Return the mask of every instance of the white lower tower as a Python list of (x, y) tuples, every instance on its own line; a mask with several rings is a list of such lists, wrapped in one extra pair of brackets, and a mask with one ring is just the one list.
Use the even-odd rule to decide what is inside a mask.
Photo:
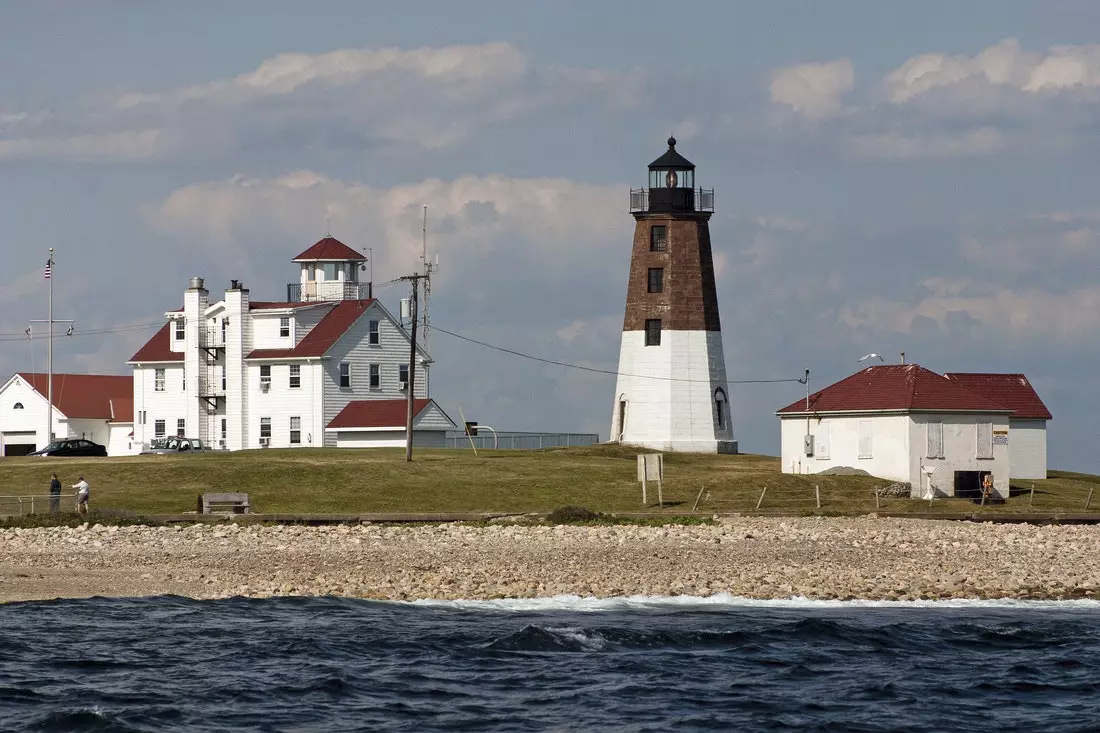
[(669, 138), (669, 150), (649, 166), (650, 188), (631, 191), (631, 210), (636, 221), (611, 430), (611, 441), (666, 451), (737, 453), (732, 426), (708, 223), (713, 211), (713, 189), (694, 188), (695, 167), (675, 150), (675, 139)]

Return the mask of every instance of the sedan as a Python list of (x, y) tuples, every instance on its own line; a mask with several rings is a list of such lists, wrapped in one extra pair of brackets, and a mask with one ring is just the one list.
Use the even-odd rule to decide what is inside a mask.
[(63, 439), (52, 442), (44, 448), (28, 454), (34, 456), (71, 457), (93, 457), (98, 456), (103, 457), (107, 456), (106, 446), (84, 439)]

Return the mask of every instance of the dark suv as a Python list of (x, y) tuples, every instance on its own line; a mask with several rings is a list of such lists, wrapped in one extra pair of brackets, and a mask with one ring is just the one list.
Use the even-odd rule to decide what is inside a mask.
[(107, 456), (107, 450), (104, 446), (85, 439), (60, 439), (51, 443), (43, 449), (29, 453), (32, 456), (42, 456), (65, 457)]

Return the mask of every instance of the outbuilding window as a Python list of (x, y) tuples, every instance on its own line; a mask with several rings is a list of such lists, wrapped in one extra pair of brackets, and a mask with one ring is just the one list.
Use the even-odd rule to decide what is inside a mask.
[(873, 456), (873, 423), (869, 420), (861, 420), (858, 424), (858, 459), (871, 459)]
[(993, 459), (992, 422), (979, 422), (976, 427), (977, 441), (976, 458), (981, 459)]
[(926, 424), (927, 438), (927, 458), (943, 458), (943, 426), (942, 421), (933, 421)]

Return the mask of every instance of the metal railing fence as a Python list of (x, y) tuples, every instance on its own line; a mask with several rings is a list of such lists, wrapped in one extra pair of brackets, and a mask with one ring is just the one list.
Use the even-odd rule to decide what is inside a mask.
[(76, 507), (76, 499), (74, 493), (69, 492), (59, 495), (44, 494), (0, 496), (0, 517), (24, 516), (30, 514), (42, 514), (54, 512), (74, 512)]
[(474, 436), (467, 436), (461, 431), (453, 431), (446, 434), (446, 448), (470, 449), (472, 440), (476, 449), (534, 450), (547, 448), (576, 447), (592, 445), (599, 443), (599, 434), (581, 433), (548, 433), (512, 431), (512, 432), (499, 431), (495, 434), (481, 434)]

